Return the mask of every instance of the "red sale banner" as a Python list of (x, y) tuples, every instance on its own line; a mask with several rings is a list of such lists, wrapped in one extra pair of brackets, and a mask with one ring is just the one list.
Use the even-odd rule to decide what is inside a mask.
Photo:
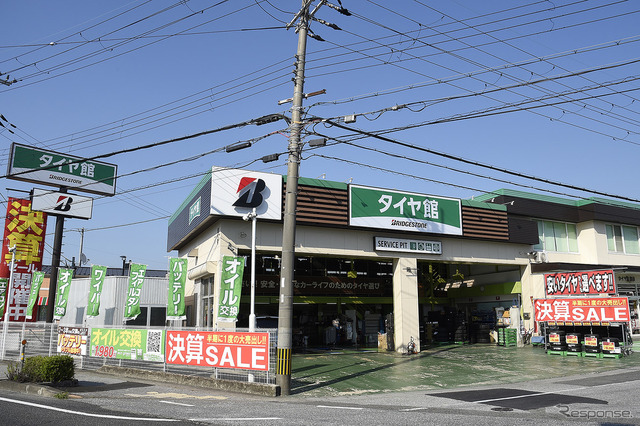
[(610, 298), (585, 298), (551, 299), (534, 299), (535, 320), (542, 322), (577, 322), (588, 323), (611, 322), (626, 322), (630, 321), (630, 314), (628, 298), (624, 297), (614, 297)]
[(613, 270), (600, 270), (596, 271), (588, 271), (544, 274), (545, 286), (545, 295), (550, 296), (602, 294), (604, 293), (611, 294), (616, 294), (616, 289)]
[(168, 330), (166, 336), (166, 363), (175, 364), (238, 369), (258, 370), (269, 371), (269, 333), (217, 332), (193, 331), (176, 331)]

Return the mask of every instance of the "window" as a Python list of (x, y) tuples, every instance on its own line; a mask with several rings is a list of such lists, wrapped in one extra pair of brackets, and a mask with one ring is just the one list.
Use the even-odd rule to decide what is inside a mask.
[(575, 224), (561, 222), (543, 221), (537, 221), (538, 229), (539, 243), (533, 246), (535, 250), (543, 250), (555, 252), (565, 252), (578, 253), (577, 234), (577, 229)]
[(640, 248), (638, 232), (638, 228), (634, 226), (606, 224), (606, 231), (608, 250), (612, 252), (631, 254), (640, 254)]

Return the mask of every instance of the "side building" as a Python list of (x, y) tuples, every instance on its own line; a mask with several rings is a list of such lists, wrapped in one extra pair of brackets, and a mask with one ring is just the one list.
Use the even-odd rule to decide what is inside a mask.
[[(635, 272), (640, 265), (640, 256), (630, 253), (638, 247), (639, 206), (615, 204), (602, 200), (573, 201), (503, 190), (466, 200), (423, 194), (418, 190), (404, 191), (301, 178), (299, 182), (296, 221), (293, 328), (294, 346), (377, 346), (379, 333), (391, 337), (391, 349), (404, 351), (411, 337), (423, 344), (434, 342), (490, 342), (490, 333), (502, 319), (502, 312), (515, 307), (510, 324), (522, 324), (521, 329), (534, 329), (533, 299), (545, 297), (544, 278), (546, 272), (613, 268), (623, 290), (637, 296)], [(189, 260), (187, 298), (195, 315), (188, 325), (227, 328), (248, 326), (251, 262), (255, 262), (257, 326), (273, 328), (277, 325), (285, 177), (277, 174), (215, 168), (199, 182), (168, 222), (168, 248)], [(247, 257), (238, 323), (217, 322), (222, 257), (228, 255)], [(256, 259), (251, 259), (252, 225), (242, 217), (256, 207)], [(631, 252), (616, 253), (618, 241)]]

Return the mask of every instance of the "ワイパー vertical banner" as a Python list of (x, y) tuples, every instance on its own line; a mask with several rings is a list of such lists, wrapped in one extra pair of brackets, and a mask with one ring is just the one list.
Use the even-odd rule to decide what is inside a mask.
[(188, 258), (170, 258), (169, 277), (168, 289), (167, 310), (166, 320), (182, 320), (186, 319), (185, 310), (185, 300), (184, 302), (185, 293), (186, 275)]
[(236, 322), (239, 309), (245, 260), (243, 257), (224, 256), (223, 261), (221, 279), (221, 284), (218, 316), (218, 320)]
[(125, 321), (131, 320), (135, 320), (141, 312), (139, 304), (142, 286), (143, 285), (146, 271), (146, 265), (136, 264), (132, 264), (130, 269), (129, 282), (126, 299), (124, 318)]
[(57, 289), (55, 302), (54, 315), (54, 320), (60, 320), (66, 313), (66, 311), (70, 286), (73, 274), (73, 269), (68, 269), (60, 268), (58, 270)]
[(102, 289), (106, 275), (107, 267), (105, 266), (93, 265), (91, 269), (91, 277), (87, 308), (87, 318), (93, 318), (99, 316), (100, 301)]

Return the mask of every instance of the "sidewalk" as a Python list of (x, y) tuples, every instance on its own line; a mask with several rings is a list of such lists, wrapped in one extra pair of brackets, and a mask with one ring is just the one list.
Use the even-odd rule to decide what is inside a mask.
[[(601, 359), (547, 355), (543, 348), (528, 346), (521, 348), (477, 344), (473, 345), (451, 345), (428, 348), (416, 355), (402, 355), (390, 352), (344, 350), (318, 353), (294, 354), (291, 391), (293, 398), (312, 398), (423, 390), (438, 390), (472, 386), (493, 385), (576, 375), (592, 375), (624, 368), (640, 368), (640, 354), (635, 353), (620, 359)], [(35, 394), (52, 397), (63, 392), (80, 396), (89, 392), (98, 392), (113, 396), (127, 394), (134, 388), (146, 387), (150, 390), (159, 391), (174, 388), (189, 388), (184, 385), (110, 375), (88, 370), (76, 370), (77, 387), (59, 388), (30, 384), (18, 384), (6, 380), (6, 362), (0, 364), (0, 389)], [(226, 394), (224, 390), (191, 387), (193, 392), (199, 394)]]

